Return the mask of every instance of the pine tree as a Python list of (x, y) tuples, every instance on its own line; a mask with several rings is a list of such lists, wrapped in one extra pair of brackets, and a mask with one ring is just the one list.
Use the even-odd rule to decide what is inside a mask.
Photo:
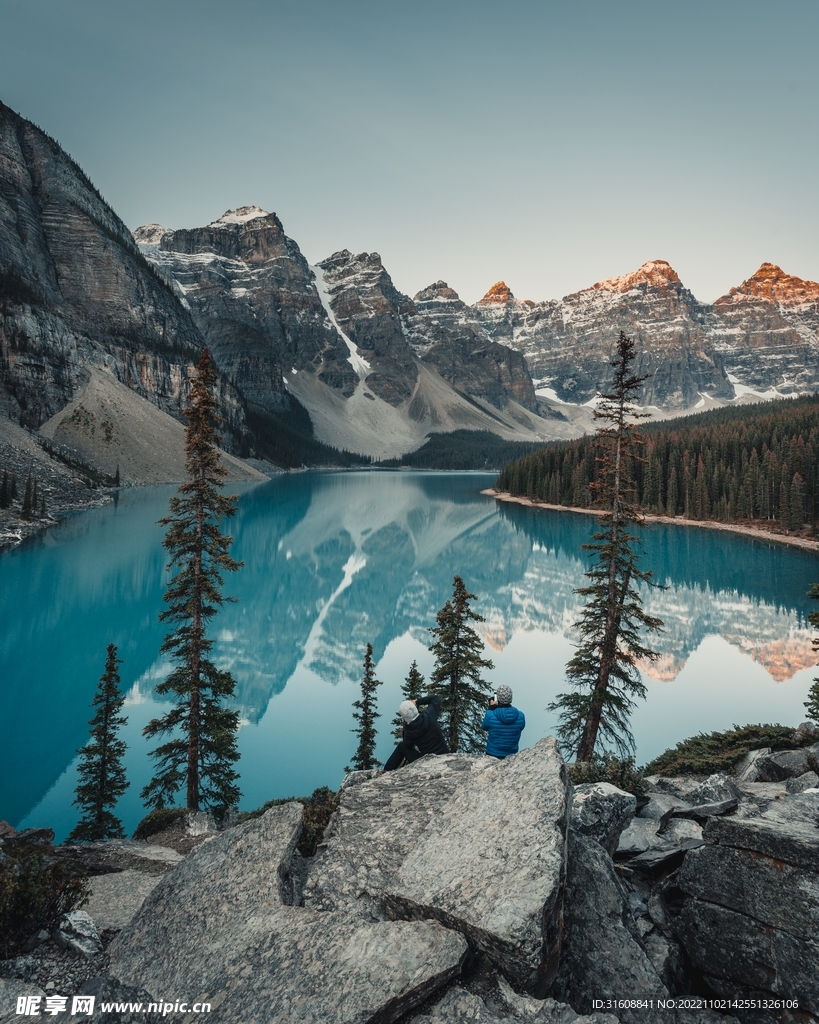
[(372, 644), (368, 642), (363, 665), (364, 673), (361, 685), (361, 697), (352, 704), (357, 710), (352, 715), (359, 724), (352, 731), (357, 734), (359, 741), (357, 749), (352, 759), (351, 767), (346, 767), (346, 771), (375, 769), (381, 767), (375, 756), (375, 748), (376, 738), (375, 719), (381, 716), (376, 710), (376, 690), (382, 683), (375, 676), (372, 655)]
[(107, 648), (107, 655), (104, 673), (100, 678), (92, 704), (98, 710), (89, 722), (91, 739), (80, 751), (79, 778), (74, 805), (81, 807), (84, 815), (67, 838), (70, 842), (93, 841), (124, 837), (122, 824), (112, 811), (118, 799), (128, 787), (122, 760), (127, 745), (117, 737), (117, 731), (128, 720), (120, 714), (125, 698), (121, 692), (118, 667), (122, 662), (118, 659), (116, 646), (111, 642)]
[(213, 644), (206, 634), (207, 625), (222, 604), (223, 573), (236, 571), (242, 565), (227, 554), (233, 538), (221, 533), (220, 521), (235, 515), (237, 497), (221, 495), (218, 489), (227, 475), (220, 461), (216, 430), (221, 421), (215, 396), (218, 374), (208, 349), (204, 350), (192, 383), (186, 415), (186, 479), (170, 502), (170, 514), (159, 522), (168, 528), (163, 543), (170, 556), (168, 570), (175, 573), (165, 593), (166, 609), (159, 618), (175, 625), (166, 637), (160, 649), (177, 663), (170, 676), (156, 687), (159, 695), (172, 695), (174, 707), (161, 718), (152, 720), (142, 732), (148, 737), (173, 733), (172, 738), (151, 752), (157, 763), (156, 775), (140, 794), (147, 806), (158, 809), (167, 806), (184, 785), (187, 810), (206, 808), (222, 811), (236, 804), (240, 794), (234, 765), (239, 756), (236, 744), (239, 714), (223, 706), (234, 695), (235, 683), (229, 672), (220, 670), (207, 658)]
[(120, 487), (120, 469), (119, 464), (117, 464), (114, 479), (114, 487)]
[[(416, 700), (424, 694), (425, 677), (420, 673), (415, 659), (410, 667), (409, 672), (401, 688), (402, 700)], [(394, 727), (393, 732), (394, 737), (398, 740), (402, 740), (404, 721), (398, 713), (394, 718), (392, 723)]]
[(461, 577), (455, 574), (453, 582), (453, 595), (437, 613), (437, 625), (428, 631), (437, 639), (429, 648), (436, 660), (431, 679), (431, 692), (440, 695), (442, 708), (441, 725), (451, 752), (477, 752), (484, 749), (485, 735), (480, 728), (491, 687), (480, 675), (482, 669), (494, 669), (493, 661), (481, 657), (484, 643), (468, 622), (483, 622), (484, 618), (472, 610), (469, 602), (476, 599), (476, 595), (469, 593)]
[(651, 573), (638, 569), (634, 528), (640, 522), (637, 508), (626, 497), (635, 490), (631, 475), (642, 441), (633, 422), (644, 415), (633, 412), (633, 403), (644, 376), (633, 376), (630, 368), (635, 356), (633, 343), (621, 330), (612, 366), (615, 372), (611, 392), (604, 395), (593, 415), (606, 423), (596, 431), (598, 473), (593, 488), (601, 514), (598, 531), (584, 548), (594, 553), (592, 565), (585, 574), (590, 584), (575, 591), (587, 600), (576, 627), (581, 637), (576, 653), (567, 665), (566, 674), (574, 691), (558, 694), (548, 709), (560, 712), (558, 734), (565, 750), (576, 752), (577, 761), (591, 761), (599, 738), (607, 748), (613, 746), (622, 756), (632, 752), (634, 745), (628, 721), (636, 697), (644, 698), (645, 690), (636, 665), (639, 659), (655, 660), (658, 655), (640, 642), (639, 629), (660, 630), (663, 621), (645, 614), (635, 584), (649, 581)]
[(11, 503), (11, 487), (8, 473), (4, 468), (2, 480), (0, 484), (0, 508), (4, 509), (9, 507)]
[(11, 478), (10, 487), (10, 497), (12, 501), (16, 500), (18, 496), (18, 492), (16, 475), (12, 474)]

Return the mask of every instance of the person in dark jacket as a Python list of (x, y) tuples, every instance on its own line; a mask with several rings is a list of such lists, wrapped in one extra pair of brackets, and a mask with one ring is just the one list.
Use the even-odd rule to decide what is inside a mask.
[(486, 711), (481, 728), (488, 732), (486, 754), (501, 759), (518, 752), (520, 736), (525, 726), (525, 715), (512, 705), (512, 689), (505, 685), (497, 687), (495, 698), (490, 701), (489, 709)]
[[(404, 761), (410, 763), (426, 754), (444, 754), (449, 752), (445, 739), (437, 720), (441, 709), (440, 696), (432, 695), (412, 700), (403, 701), (399, 707), (399, 713), (404, 723), (403, 738), (385, 764), (385, 771), (397, 770)], [(427, 708), (422, 712), (417, 711), (419, 704)]]

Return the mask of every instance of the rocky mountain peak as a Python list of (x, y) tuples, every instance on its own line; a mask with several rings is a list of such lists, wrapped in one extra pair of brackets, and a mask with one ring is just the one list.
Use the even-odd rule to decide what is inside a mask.
[(458, 294), (454, 289), (450, 288), (446, 282), (442, 280), (438, 280), (420, 291), (414, 296), (413, 301), (417, 303), (436, 302), (461, 302)]
[(596, 290), (626, 293), (643, 285), (660, 289), (666, 289), (672, 284), (680, 284), (680, 278), (667, 261), (663, 260), (653, 260), (646, 263), (632, 273), (603, 280), (594, 284), (592, 288)]
[(819, 283), (803, 280), (795, 276), (787, 274), (778, 266), (764, 261), (752, 277), (745, 281), (738, 287), (730, 289), (729, 294), (718, 299), (717, 303), (729, 302), (734, 298), (747, 296), (785, 305), (799, 305), (805, 303), (816, 303), (819, 299)]
[(211, 223), (209, 227), (219, 227), (231, 225), (242, 225), (254, 219), (272, 216), (268, 212), (263, 210), (256, 205), (240, 207), (234, 210), (228, 210), (219, 218)]
[(477, 304), (481, 306), (490, 305), (505, 305), (514, 299), (514, 295), (504, 281), (498, 281), (489, 289), (483, 298)]
[(156, 223), (146, 224), (135, 229), (132, 236), (138, 245), (156, 245), (160, 243), (163, 237), (172, 233), (172, 230)]

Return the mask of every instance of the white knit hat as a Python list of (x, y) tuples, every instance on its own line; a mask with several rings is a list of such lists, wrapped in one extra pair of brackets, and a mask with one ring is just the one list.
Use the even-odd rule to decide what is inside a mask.
[(399, 713), (405, 724), (409, 724), (419, 716), (419, 713), (416, 705), (413, 701), (405, 700), (399, 706)]
[(499, 705), (504, 706), (511, 706), (513, 695), (511, 688), (506, 685), (501, 685), (497, 687), (496, 694), (496, 700)]

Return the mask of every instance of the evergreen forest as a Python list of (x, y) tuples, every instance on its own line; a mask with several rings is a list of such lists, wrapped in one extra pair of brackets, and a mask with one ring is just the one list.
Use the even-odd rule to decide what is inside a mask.
[[(819, 395), (774, 403), (724, 408), (668, 422), (643, 425), (638, 429), (646, 441), (629, 469), (635, 485), (632, 499), (643, 512), (701, 520), (768, 523), (786, 531), (815, 530), (819, 509)], [(595, 458), (595, 437), (590, 435), (572, 441), (555, 443), (504, 466), (495, 485), (498, 490), (554, 505), (573, 507), (594, 507), (594, 485), (599, 470)]]

